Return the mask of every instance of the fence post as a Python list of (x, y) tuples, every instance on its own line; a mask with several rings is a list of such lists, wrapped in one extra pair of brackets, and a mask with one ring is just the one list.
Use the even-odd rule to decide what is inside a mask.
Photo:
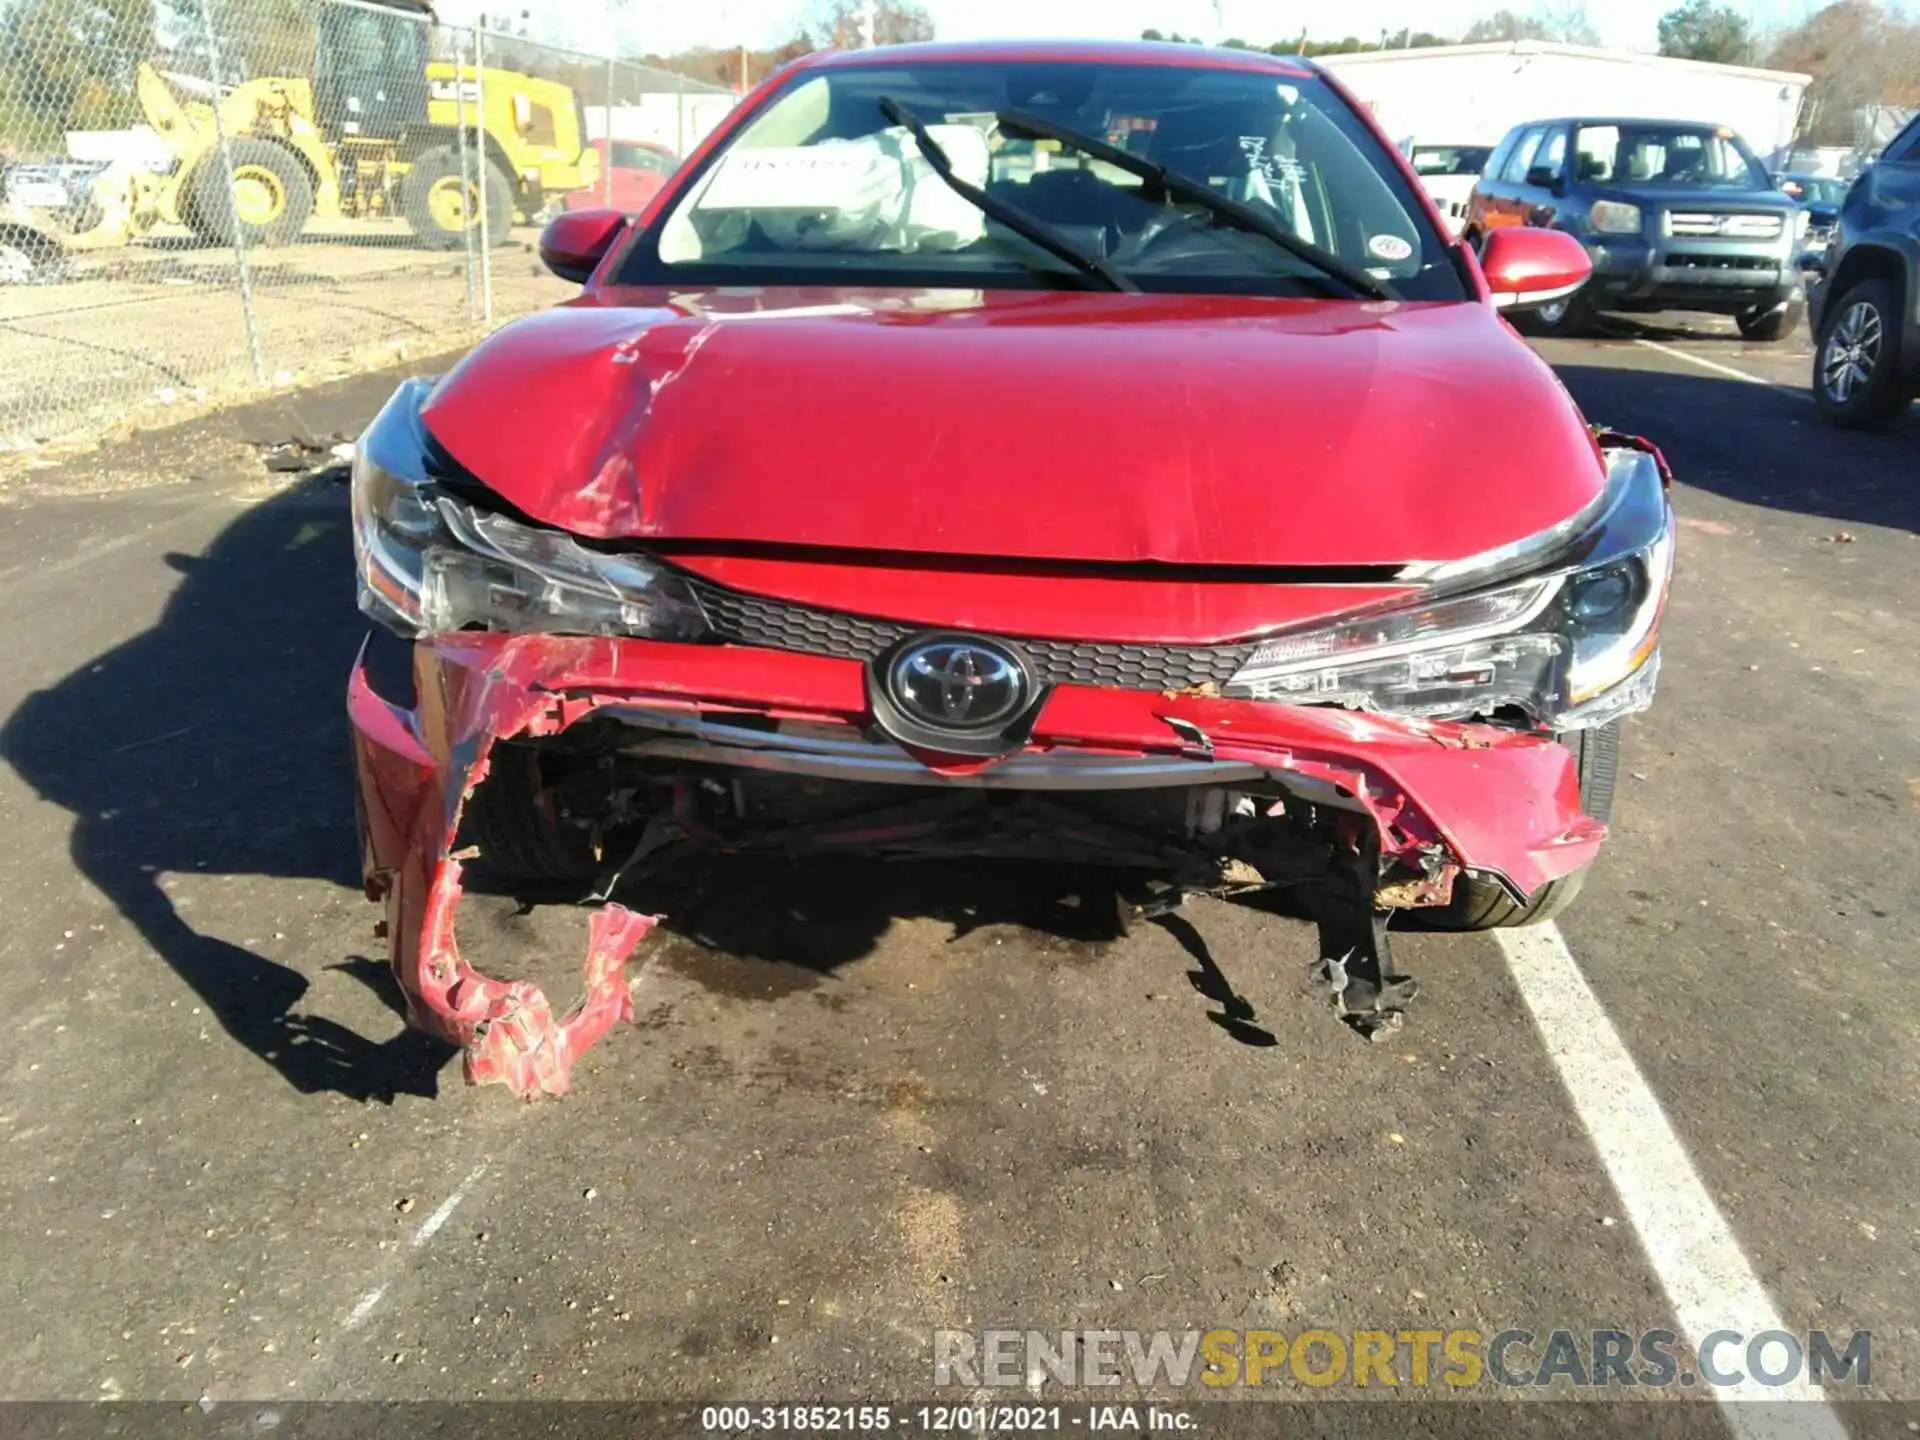
[(493, 168), (486, 149), (486, 121), (485, 50), (486, 18), (484, 13), (477, 17), (475, 33), (476, 105), (477, 110), (476, 139), (480, 152), (478, 159), (478, 199), (480, 208), (481, 280), (484, 324), (489, 331), (493, 327), (494, 303), (492, 276), (492, 244), (488, 182)]
[[(453, 29), (451, 48), (453, 62), (456, 111), (456, 135), (461, 174), (463, 212), (472, 205), (475, 192), (474, 175), (467, 128), (467, 111), (465, 73), (466, 62), (457, 27)], [(463, 245), (465, 253), (465, 279), (470, 324), (480, 318), (474, 227), (471, 216), (466, 216), (463, 228)]]
[(615, 59), (609, 54), (606, 64), (603, 123), (602, 128), (605, 147), (602, 156), (603, 182), (603, 203), (610, 208), (613, 202), (613, 126), (615, 79)]
[(213, 88), (212, 107), (226, 181), (225, 191), (231, 220), (238, 282), (254, 380), (263, 385), (267, 378), (264, 352), (258, 324), (246, 239), (241, 219), (231, 141), (226, 129), (221, 101), (222, 71), (212, 3), (199, 6), (208, 61), (210, 83)]

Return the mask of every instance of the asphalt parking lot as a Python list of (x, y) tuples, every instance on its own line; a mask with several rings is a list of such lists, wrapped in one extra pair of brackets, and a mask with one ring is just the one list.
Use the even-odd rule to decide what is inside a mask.
[[(1397, 954), (1424, 990), (1407, 1032), (1383, 1047), (1358, 1043), (1308, 991), (1312, 928), (1252, 907), (1207, 903), (1120, 935), (1098, 875), (735, 864), (710, 871), (636, 960), (638, 1024), (593, 1051), (566, 1101), (529, 1106), (463, 1086), (448, 1050), (403, 1030), (356, 875), (341, 685), (358, 642), (343, 488), (266, 478), (241, 441), (296, 421), (323, 432), (364, 422), (391, 382), (356, 382), (150, 438), (0, 491), (0, 594), (8, 619), (0, 777), (8, 921), (0, 937), (0, 1202), (11, 1241), (0, 1257), (0, 1397), (72, 1401), (926, 1399), (935, 1328), (1629, 1330), (1872, 1331), (1872, 1385), (1833, 1414), (1808, 1404), (1781, 1434), (1907, 1435), (1920, 1426), (1920, 673), (1920, 412), (1887, 436), (1833, 432), (1806, 397), (1807, 341), (1750, 347), (1708, 323), (1665, 318), (1542, 348), (1591, 419), (1655, 438), (1678, 471), (1682, 546), (1659, 704), (1631, 725), (1612, 842), (1579, 906), (1545, 938), (1401, 936)], [(481, 894), (463, 912), (463, 944), (483, 969), (544, 976), (573, 964), (585, 926), (579, 911)], [(1693, 1403), (1683, 1433), (1765, 1434), (1737, 1412)], [(1318, 1405), (1313, 1423), (1343, 1432), (1380, 1406)], [(1461, 473), (1501, 464), (1497, 413)]]

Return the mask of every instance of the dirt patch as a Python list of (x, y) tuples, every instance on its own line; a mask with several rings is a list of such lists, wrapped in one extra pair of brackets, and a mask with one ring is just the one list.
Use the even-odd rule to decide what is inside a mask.
[[(470, 345), (488, 330), (480, 283), (464, 254), (416, 248), (405, 233), (364, 227), (351, 233), (310, 236), (300, 244), (258, 253), (249, 268), (260, 355), (256, 366), (233, 253), (171, 237), (84, 258), (66, 284), (0, 287), (0, 460), (8, 471), (66, 457), (70, 446), (123, 438), (135, 427), (172, 424), (249, 398)], [(494, 324), (542, 308), (575, 292), (539, 264), (532, 231), (519, 231), (491, 257)]]

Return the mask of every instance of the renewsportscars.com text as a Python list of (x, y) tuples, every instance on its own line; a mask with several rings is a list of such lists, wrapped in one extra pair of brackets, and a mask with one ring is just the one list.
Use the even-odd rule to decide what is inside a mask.
[(1218, 1330), (1184, 1332), (987, 1330), (934, 1332), (936, 1386), (1032, 1386), (1051, 1382), (1066, 1386), (1275, 1387), (1386, 1389), (1570, 1386), (1584, 1388), (1787, 1386), (1800, 1384), (1868, 1386), (1871, 1382), (1872, 1333), (1714, 1332), (1703, 1338), (1697, 1356), (1690, 1358), (1673, 1330), (1507, 1330), (1491, 1333), (1476, 1329), (1310, 1330)]

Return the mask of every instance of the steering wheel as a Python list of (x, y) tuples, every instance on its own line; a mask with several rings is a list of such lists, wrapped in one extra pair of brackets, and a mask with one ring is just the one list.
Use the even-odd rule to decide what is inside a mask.
[(1216, 228), (1215, 217), (1205, 211), (1186, 211), (1175, 213), (1167, 220), (1157, 216), (1132, 238), (1113, 258), (1118, 264), (1133, 264), (1145, 259), (1152, 251), (1165, 247), (1172, 241), (1191, 237), (1201, 231)]

